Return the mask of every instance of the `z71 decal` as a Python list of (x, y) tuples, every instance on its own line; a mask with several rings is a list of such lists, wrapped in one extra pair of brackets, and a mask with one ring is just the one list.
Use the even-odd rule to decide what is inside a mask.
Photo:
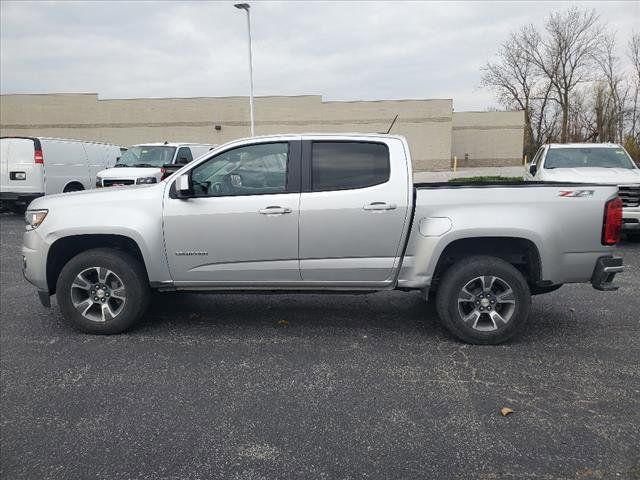
[(558, 196), (563, 197), (592, 197), (594, 193), (594, 190), (561, 190), (563, 191), (559, 191)]

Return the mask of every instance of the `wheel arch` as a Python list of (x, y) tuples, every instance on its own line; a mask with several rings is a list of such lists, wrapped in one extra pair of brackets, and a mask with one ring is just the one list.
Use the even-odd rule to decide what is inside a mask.
[(138, 260), (143, 268), (148, 281), (148, 273), (142, 252), (139, 246), (135, 240), (127, 236), (115, 234), (89, 234), (85, 235), (71, 235), (60, 238), (54, 242), (48, 250), (46, 264), (46, 278), (50, 295), (55, 293), (57, 280), (63, 267), (71, 258), (84, 251), (96, 248), (111, 248), (125, 252)]
[(487, 237), (477, 237), (457, 239), (452, 241), (445, 246), (438, 258), (431, 281), (430, 290), (436, 290), (441, 279), (448, 269), (461, 259), (472, 256), (485, 255), (500, 258), (511, 264), (521, 272), (531, 287), (538, 285), (542, 278), (542, 263), (539, 248), (532, 240), (520, 237), (485, 236)]
[[(67, 182), (63, 188), (62, 191), (64, 193), (72, 191), (81, 191), (85, 190), (85, 188), (83, 184), (80, 181), (74, 180), (73, 181)], [(70, 189), (70, 187), (80, 187), (78, 188)]]

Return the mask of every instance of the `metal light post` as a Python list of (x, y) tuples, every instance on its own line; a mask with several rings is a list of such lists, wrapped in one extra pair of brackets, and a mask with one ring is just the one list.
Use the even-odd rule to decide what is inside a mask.
[(245, 10), (247, 15), (248, 40), (249, 58), (249, 65), (250, 87), (250, 120), (251, 136), (254, 136), (255, 133), (254, 128), (254, 109), (253, 86), (252, 54), (251, 39), (250, 7), (249, 3), (239, 3), (234, 5), (237, 9)]

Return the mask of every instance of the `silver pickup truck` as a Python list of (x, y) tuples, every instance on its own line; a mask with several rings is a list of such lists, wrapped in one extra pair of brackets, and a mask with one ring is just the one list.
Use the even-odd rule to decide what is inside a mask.
[(417, 184), (412, 181), (412, 164), (407, 141), (401, 136), (358, 134), (317, 134), (311, 135), (283, 135), (243, 139), (222, 145), (158, 184), (48, 196), (33, 201), (27, 212), (23, 251), (24, 276), (35, 286), (45, 307), (55, 292), (61, 313), (80, 331), (113, 335), (130, 328), (145, 312), (153, 290), (376, 291), (393, 289), (422, 291), (426, 299), (434, 296), (442, 324), (456, 337), (469, 343), (492, 344), (503, 342), (521, 330), (529, 314), (531, 295), (550, 292), (565, 283), (590, 282), (597, 290), (616, 290), (611, 281), (623, 268), (621, 259), (612, 255), (612, 246), (619, 240), (622, 205), (616, 187), (582, 184)]

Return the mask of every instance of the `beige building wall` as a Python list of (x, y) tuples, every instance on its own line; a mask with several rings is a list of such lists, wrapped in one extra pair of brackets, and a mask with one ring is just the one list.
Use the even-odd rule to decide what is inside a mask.
[[(220, 143), (250, 135), (248, 97), (165, 98), (161, 99), (115, 99), (99, 100), (97, 94), (44, 94), (40, 95), (4, 95), (0, 97), (0, 135), (32, 135), (100, 141), (126, 146), (142, 142), (169, 141)], [(391, 132), (406, 136), (411, 146), (415, 171), (449, 169), (451, 154), (452, 100), (421, 100), (324, 102), (320, 95), (259, 97), (255, 98), (256, 134), (319, 132), (386, 132), (396, 114), (398, 118)]]
[(517, 165), (522, 164), (524, 128), (524, 111), (515, 111), (513, 112), (453, 112), (453, 124), (452, 153), (458, 158), (458, 167), (498, 166)]
[[(459, 166), (518, 165), (522, 160), (524, 112), (452, 112), (452, 99), (363, 101), (344, 102), (324, 101), (320, 95), (256, 97), (256, 134), (317, 132), (386, 132), (394, 117), (399, 116), (391, 132), (406, 136), (411, 148), (414, 170), (449, 170), (453, 154), (458, 157)], [(109, 142), (125, 146), (143, 142), (170, 141), (213, 143), (218, 144), (250, 135), (248, 97), (223, 97), (99, 100), (97, 94), (45, 94), (41, 95), (4, 95), (0, 97), (0, 135), (47, 136)]]

